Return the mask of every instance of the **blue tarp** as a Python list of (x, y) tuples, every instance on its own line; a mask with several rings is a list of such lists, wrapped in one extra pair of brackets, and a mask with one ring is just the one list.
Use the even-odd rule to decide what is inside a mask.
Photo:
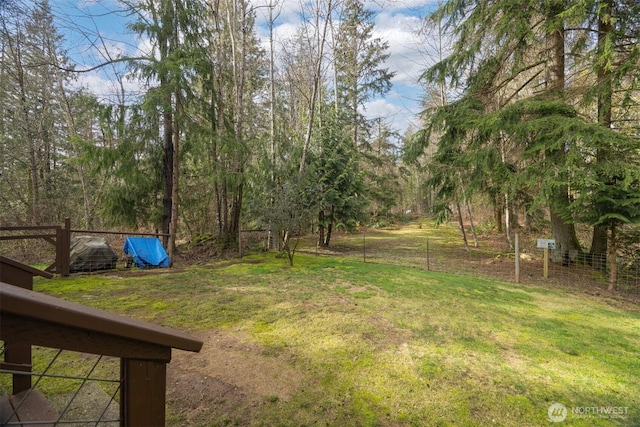
[(169, 258), (166, 252), (158, 238), (136, 237), (126, 237), (123, 249), (125, 254), (130, 255), (139, 268), (169, 267)]

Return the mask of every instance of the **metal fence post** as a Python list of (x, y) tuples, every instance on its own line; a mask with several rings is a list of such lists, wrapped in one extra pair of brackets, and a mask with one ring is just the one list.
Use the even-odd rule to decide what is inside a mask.
[(364, 232), (363, 235), (363, 260), (366, 264), (366, 232)]
[(426, 255), (427, 267), (427, 271), (430, 271), (430, 252), (429, 243), (429, 239), (427, 236), (426, 241)]
[(515, 277), (516, 283), (520, 283), (520, 265), (519, 261), (520, 257), (519, 252), (519, 235), (516, 231), (515, 236)]

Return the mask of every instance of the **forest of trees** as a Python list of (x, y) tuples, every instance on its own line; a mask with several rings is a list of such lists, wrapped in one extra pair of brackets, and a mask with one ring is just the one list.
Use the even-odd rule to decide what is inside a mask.
[[(517, 212), (525, 212), (526, 218), (519, 223), (529, 224), (548, 218), (556, 245), (557, 258), (583, 259), (602, 269), (608, 252), (609, 260), (616, 260), (619, 225), (637, 223), (640, 218), (639, 72), (640, 60), (640, 2), (624, 0), (559, 0), (539, 1), (451, 0), (442, 2), (430, 18), (430, 28), (433, 40), (446, 40), (441, 57), (423, 73), (423, 79), (432, 89), (427, 100), (426, 126), (414, 135), (405, 150), (407, 161), (419, 162), (430, 147), (432, 153), (426, 161), (429, 186), (437, 192), (435, 211), (437, 215), (477, 194), (484, 194), (493, 206), (497, 228), (505, 225), (508, 239)], [(582, 248), (576, 234), (576, 224), (592, 226), (590, 248)], [(610, 287), (616, 281), (616, 262), (610, 262)]]
[[(255, 9), (245, 0), (149, 0), (120, 3), (130, 32), (154, 46), (148, 57), (104, 58), (103, 68), (126, 61), (127, 72), (111, 76), (122, 91), (106, 101), (72, 83), (81, 72), (67, 55), (48, 0), (2, 2), (0, 45), (0, 196), (2, 205), (1, 224), (58, 224), (65, 216), (89, 229), (113, 226), (158, 230), (171, 236), (164, 242), (170, 252), (177, 236), (211, 235), (227, 246), (234, 246), (241, 228), (270, 228), (276, 244), (287, 244), (288, 237), (314, 223), (322, 245), (328, 245), (335, 228), (350, 229), (373, 216), (386, 216), (401, 203), (397, 142), (385, 123), (367, 121), (362, 114), (362, 103), (389, 90), (392, 74), (384, 66), (386, 43), (372, 37), (373, 17), (358, 0), (318, 2), (301, 11), (307, 17), (293, 39), (276, 51), (272, 35), (270, 50), (265, 51), (255, 33)], [(125, 90), (132, 75), (144, 90), (134, 96)], [(275, 2), (269, 9), (269, 26), (273, 29), (279, 8)], [(86, 35), (98, 39), (98, 32)]]
[[(274, 32), (282, 5), (273, 0), (266, 7), (269, 41), (257, 38), (256, 9), (249, 0), (147, 0), (118, 2), (131, 34), (148, 41), (152, 49), (146, 55), (106, 57), (100, 66), (126, 65), (126, 73), (114, 72), (111, 77), (120, 92), (107, 100), (73, 83), (83, 70), (66, 55), (63, 34), (56, 24), (49, 0), (3, 0), (0, 9), (0, 225), (57, 224), (67, 217), (87, 228), (122, 227), (162, 231), (169, 236), (164, 243), (171, 255), (177, 237), (211, 236), (223, 245), (233, 248), (243, 227), (271, 229), (275, 245), (288, 250), (292, 236), (314, 229), (321, 245), (328, 246), (334, 231), (374, 223), (409, 209), (431, 213), (440, 221), (468, 212), (471, 201), (481, 200), (493, 208), (495, 227), (509, 243), (515, 226), (533, 227), (548, 221), (561, 256), (581, 257), (601, 268), (604, 254), (615, 257), (619, 226), (640, 221), (639, 105), (640, 5), (636, 0), (442, 1), (414, 35), (425, 45), (425, 58), (423, 128), (398, 135), (383, 119), (369, 120), (363, 113), (364, 104), (389, 92), (394, 74), (385, 65), (389, 55), (389, 43), (374, 36), (375, 17), (362, 0), (314, 0), (299, 7), (303, 21), (285, 44), (276, 48)], [(576, 224), (592, 226), (590, 247), (583, 247), (576, 236)], [(129, 94), (127, 79), (134, 79), (141, 91)], [(83, 34), (100, 45), (100, 33)]]

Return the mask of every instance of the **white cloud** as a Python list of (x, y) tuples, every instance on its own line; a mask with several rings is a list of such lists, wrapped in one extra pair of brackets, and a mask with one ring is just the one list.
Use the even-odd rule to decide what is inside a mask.
[(294, 37), (298, 30), (298, 25), (293, 23), (289, 22), (287, 23), (283, 23), (274, 28), (274, 39), (283, 41), (285, 40), (289, 40)]
[(417, 28), (420, 22), (419, 18), (400, 14), (389, 15), (385, 13), (379, 15), (374, 32), (374, 36), (387, 42), (389, 47), (388, 52), (390, 55), (385, 65), (395, 72), (394, 82), (400, 82), (406, 85), (418, 87), (417, 81), (424, 68), (422, 64), (420, 52), (416, 48), (416, 34), (414, 28)]
[(138, 56), (149, 57), (153, 54), (157, 58), (159, 58), (158, 54), (155, 50), (154, 45), (148, 37), (143, 38), (138, 40), (138, 42), (135, 51), (130, 54), (133, 56)]
[(127, 50), (126, 43), (105, 39), (104, 38), (101, 44), (94, 46), (93, 51), (94, 49), (95, 54), (99, 60), (108, 61), (118, 59), (125, 55)]
[[(423, 17), (433, 9), (436, 0), (371, 0), (366, 2), (366, 7), (374, 12), (375, 23), (373, 36), (387, 42), (389, 57), (384, 66), (396, 74), (392, 80), (393, 90), (382, 99), (377, 99), (366, 106), (366, 115), (370, 118), (384, 117), (394, 129), (403, 132), (409, 126), (417, 127), (415, 116), (421, 111), (420, 100), (422, 96), (422, 87), (417, 80), (429, 64), (433, 63), (433, 58), (426, 57), (417, 33), (421, 26)], [(276, 49), (280, 49), (280, 43), (294, 36), (301, 22), (297, 11), (300, 7), (300, 1), (280, 0), (284, 7), (276, 23), (274, 34), (277, 41)], [(259, 35), (263, 41), (263, 45), (268, 51), (268, 30), (259, 17), (267, 18), (266, 8), (263, 12), (258, 12), (258, 25)], [(255, 4), (260, 1), (266, 4), (269, 0), (255, 0)]]
[[(375, 26), (373, 35), (388, 42), (390, 56), (384, 66), (395, 72), (392, 91), (382, 99), (377, 99), (366, 105), (367, 117), (386, 117), (394, 129), (403, 132), (410, 123), (415, 123), (415, 116), (421, 109), (419, 100), (422, 96), (422, 89), (418, 81), (419, 76), (433, 61), (425, 52), (425, 43), (416, 34), (422, 19), (436, 4), (438, 0), (365, 0), (365, 6), (374, 12)], [(137, 38), (126, 30), (123, 16), (116, 13), (99, 22), (89, 21), (85, 28), (95, 25), (106, 42), (104, 47), (91, 46), (85, 38), (83, 46), (78, 43), (73, 44), (74, 58), (77, 62), (87, 64), (87, 68), (104, 61), (104, 58), (115, 58), (119, 56), (148, 56), (154, 49), (148, 38)], [(303, 15), (300, 10), (316, 3), (310, 0), (251, 0), (257, 17), (256, 31), (266, 52), (269, 48), (267, 20), (269, 2), (276, 3), (273, 16), (277, 18), (274, 30), (277, 51), (281, 51), (283, 41), (291, 39), (297, 33)], [(100, 96), (109, 98), (120, 89), (110, 81), (108, 75), (115, 72), (114, 68), (104, 69), (81, 76), (82, 85)], [(85, 18), (97, 10), (118, 10), (114, 0), (75, 0), (74, 9), (83, 13)], [(137, 94), (141, 87), (140, 83), (124, 81)], [(116, 71), (122, 76), (127, 72), (124, 64), (120, 64)]]
[(366, 104), (364, 114), (367, 119), (372, 120), (381, 118), (384, 122), (390, 126), (391, 130), (398, 132), (402, 135), (407, 129), (415, 129), (419, 127), (419, 121), (417, 103), (410, 102), (400, 93), (392, 91), (388, 96), (371, 101)]
[(387, 99), (377, 99), (366, 104), (364, 114), (370, 120), (383, 119), (385, 123), (390, 123), (393, 129), (395, 130), (403, 128), (408, 124), (406, 112), (396, 105), (392, 103)]
[[(144, 92), (144, 83), (136, 79), (131, 79), (129, 74), (122, 73), (120, 81), (114, 78), (113, 73), (106, 73), (101, 70), (95, 70), (89, 72), (78, 74), (77, 79), (71, 86), (76, 90), (84, 90), (93, 94), (101, 101), (109, 103), (118, 103), (122, 101), (128, 103), (134, 100)], [(126, 99), (122, 99), (123, 92)]]
[(102, 8), (107, 8), (107, 10), (111, 10), (115, 6), (120, 6), (116, 0), (78, 0), (76, 7), (80, 9), (90, 8), (94, 6), (99, 6)]

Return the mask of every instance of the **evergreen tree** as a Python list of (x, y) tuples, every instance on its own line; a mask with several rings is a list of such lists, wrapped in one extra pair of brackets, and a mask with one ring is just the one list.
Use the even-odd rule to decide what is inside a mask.
[[(585, 128), (582, 117), (575, 108), (581, 103), (579, 82), (587, 67), (574, 59), (594, 50), (598, 45), (590, 35), (587, 25), (578, 30), (568, 24), (593, 22), (597, 14), (607, 10), (590, 3), (556, 1), (507, 3), (487, 0), (479, 2), (445, 2), (434, 16), (450, 25), (456, 37), (452, 54), (425, 72), (425, 79), (436, 82), (449, 82), (464, 87), (464, 94), (456, 103), (457, 107), (466, 106), (467, 118), (448, 109), (435, 116), (444, 127), (444, 134), (457, 137), (457, 144), (476, 162), (471, 171), (492, 170), (491, 164), (482, 162), (498, 158), (512, 171), (507, 182), (513, 197), (515, 190), (528, 189), (524, 200), (531, 198), (534, 207), (548, 202), (553, 234), (556, 239), (559, 259), (567, 253), (573, 256), (580, 250), (573, 225), (576, 220), (565, 216), (571, 202), (572, 183), (575, 178), (569, 172), (569, 161), (571, 153), (581, 153), (584, 143), (578, 130)], [(571, 82), (565, 78), (565, 69), (571, 67)], [(606, 94), (606, 86), (600, 85), (597, 94)], [(493, 177), (485, 175), (485, 182), (497, 182)], [(425, 141), (419, 136), (431, 134), (425, 131), (417, 136), (416, 141)], [(606, 148), (605, 139), (598, 141)], [(493, 152), (501, 155), (484, 156)]]
[(360, 150), (367, 140), (367, 133), (368, 127), (362, 115), (361, 110), (366, 102), (376, 95), (383, 95), (390, 90), (392, 78), (394, 74), (382, 66), (389, 56), (387, 43), (378, 38), (373, 38), (374, 25), (373, 20), (373, 12), (364, 8), (362, 0), (347, 0), (344, 5), (336, 36), (334, 51), (336, 90), (335, 97), (336, 107), (349, 121), (347, 130), (351, 132), (351, 138), (354, 147)]
[[(576, 85), (581, 97), (581, 108), (583, 113), (607, 129), (614, 129), (624, 134), (635, 132), (629, 127), (637, 113), (637, 102), (634, 95), (638, 87), (638, 77), (635, 71), (639, 63), (640, 54), (638, 44), (640, 33), (640, 24), (638, 17), (640, 6), (637, 2), (602, 0), (589, 2), (575, 2), (564, 14), (570, 21), (579, 42), (575, 43), (571, 53), (573, 58), (577, 58), (576, 67), (580, 66), (584, 71), (576, 74), (580, 77)], [(598, 267), (603, 267), (602, 258), (607, 252), (607, 227), (603, 225), (595, 225), (590, 250), (592, 263)], [(596, 153), (597, 161), (606, 163), (614, 158), (608, 154), (606, 142)]]
[[(618, 245), (617, 232), (620, 225), (640, 223), (640, 139), (623, 136), (608, 129), (595, 129), (589, 125), (581, 139), (582, 150), (590, 152), (592, 156), (577, 155), (572, 156), (570, 165), (573, 172), (572, 185), (574, 196), (568, 208), (567, 216), (574, 220), (578, 220), (591, 225), (604, 227), (609, 230), (608, 250), (609, 290), (614, 290), (617, 282), (617, 269)], [(601, 151), (607, 152), (607, 160), (596, 156)]]
[(374, 221), (381, 217), (386, 217), (401, 203), (400, 196), (402, 192), (400, 180), (400, 173), (398, 168), (399, 150), (396, 146), (393, 140), (398, 136), (391, 132), (389, 128), (382, 123), (382, 119), (379, 119), (376, 134), (371, 146), (371, 150), (363, 154), (371, 167), (365, 167), (364, 172), (365, 186), (368, 190), (368, 194), (371, 201), (371, 219)]
[(189, 89), (188, 78), (192, 65), (187, 62), (189, 46), (185, 41), (193, 40), (190, 36), (195, 31), (198, 13), (201, 9), (199, 2), (190, 0), (172, 1), (162, 0), (158, 2), (144, 1), (137, 4), (134, 9), (140, 18), (130, 26), (136, 33), (148, 36), (154, 48), (153, 53), (158, 59), (150, 58), (146, 61), (133, 64), (151, 87), (157, 82), (157, 86), (149, 91), (143, 104), (149, 113), (154, 114), (160, 109), (163, 127), (156, 130), (162, 135), (163, 156), (162, 169), (163, 197), (162, 231), (165, 235), (163, 240), (171, 258), (174, 249), (177, 230), (179, 158), (179, 149), (184, 117), (183, 111), (184, 92)]
[(318, 219), (318, 241), (321, 246), (329, 247), (333, 230), (337, 228), (352, 230), (364, 219), (365, 209), (368, 202), (363, 185), (363, 176), (358, 167), (360, 159), (358, 154), (354, 149), (349, 135), (345, 135), (343, 122), (336, 117), (331, 108), (327, 108), (327, 114), (323, 115), (322, 126), (318, 131), (319, 146), (317, 152), (313, 152), (312, 165), (315, 172), (318, 185), (317, 199)]
[(100, 209), (105, 223), (109, 225), (133, 227), (158, 227), (162, 222), (163, 211), (157, 200), (161, 200), (163, 154), (161, 137), (158, 132), (160, 125), (160, 114), (149, 114), (148, 108), (144, 109), (138, 105), (133, 105), (126, 108), (120, 105), (98, 105), (100, 136), (91, 144), (84, 144), (84, 162), (93, 166), (94, 178), (103, 181), (97, 192), (101, 200)]
[(0, 100), (0, 160), (2, 172), (0, 188), (10, 220), (20, 223), (24, 221), (31, 224), (49, 223), (58, 221), (67, 214), (64, 194), (70, 189), (59, 186), (69, 148), (62, 142), (67, 140), (67, 128), (60, 119), (64, 116), (60, 95), (66, 91), (64, 85), (70, 75), (58, 70), (55, 65), (68, 62), (61, 48), (62, 38), (56, 29), (48, 0), (39, 0), (29, 9), (27, 5), (10, 3), (2, 6), (0, 17), (0, 92), (3, 96)]

